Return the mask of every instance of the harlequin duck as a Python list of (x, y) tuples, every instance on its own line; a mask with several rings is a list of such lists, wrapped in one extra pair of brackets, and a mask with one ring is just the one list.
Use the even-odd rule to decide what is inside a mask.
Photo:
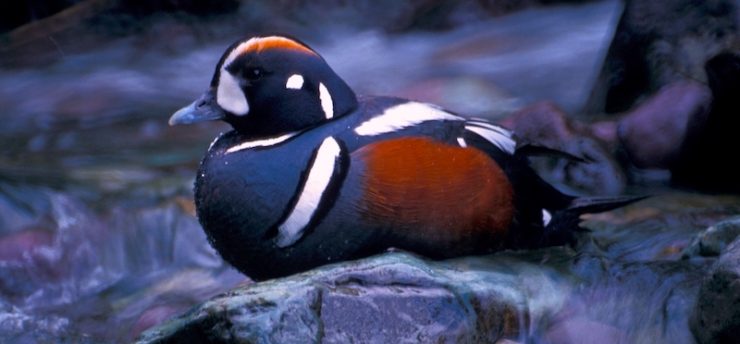
[(572, 239), (581, 213), (603, 211), (627, 204), (635, 199), (583, 199), (563, 194), (537, 177), (509, 131), (480, 119), (468, 119), (430, 104), (389, 97), (358, 97), (314, 49), (295, 39), (282, 36), (265, 36), (239, 41), (228, 48), (218, 63), (209, 90), (196, 101), (172, 115), (169, 124), (187, 124), (207, 120), (223, 120), (234, 128), (214, 140), (201, 164), (195, 183), (195, 199), (198, 217), (210, 241), (224, 259), (251, 278), (258, 280), (288, 275), (328, 263), (368, 256), (394, 247), (437, 259), (490, 252), (501, 249), (563, 244)]

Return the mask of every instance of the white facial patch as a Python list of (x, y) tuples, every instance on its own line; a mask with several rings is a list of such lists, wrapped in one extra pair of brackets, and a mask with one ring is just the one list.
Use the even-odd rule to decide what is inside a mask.
[(327, 137), (318, 148), (316, 157), (309, 169), (307, 177), (294, 208), (287, 218), (278, 227), (278, 234), (276, 240), (277, 247), (286, 247), (292, 245), (300, 239), (304, 230), (311, 220), (318, 207), (323, 195), (330, 183), (336, 167), (341, 152), (341, 148), (337, 141), (332, 137)]
[(229, 72), (222, 68), (219, 80), (216, 99), (219, 106), (225, 110), (235, 115), (240, 116), (246, 115), (249, 111), (249, 106), (247, 100), (236, 79)]
[(387, 109), (379, 115), (374, 117), (358, 126), (354, 130), (358, 135), (367, 136), (372, 136), (397, 131), (407, 127), (413, 126), (426, 121), (440, 121), (444, 120), (457, 121), (462, 121), (464, 118), (448, 113), (437, 107), (429, 104), (414, 102), (407, 102)]
[(238, 81), (226, 68), (239, 56), (241, 52), (254, 43), (256, 38), (253, 38), (240, 44), (232, 50), (224, 61), (219, 71), (219, 83), (217, 87), (216, 100), (219, 106), (225, 110), (237, 116), (243, 116), (249, 113), (249, 104), (240, 86)]
[(322, 108), (326, 118), (329, 119), (333, 118), (334, 114), (333, 104), (333, 100), (328, 90), (323, 83), (319, 83), (319, 95)]
[(304, 83), (304, 79), (301, 74), (300, 76), (299, 74), (295, 74), (291, 76), (287, 79), (286, 85), (286, 89), (293, 89), (298, 90), (302, 88)]
[(500, 149), (509, 154), (514, 154), (516, 147), (516, 143), (512, 138), (512, 133), (505, 129), (482, 121), (470, 121), (465, 124), (465, 129), (479, 135), (496, 146)]

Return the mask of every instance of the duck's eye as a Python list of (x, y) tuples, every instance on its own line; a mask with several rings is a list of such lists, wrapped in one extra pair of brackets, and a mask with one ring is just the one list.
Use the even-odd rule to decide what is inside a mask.
[(252, 81), (260, 79), (264, 74), (264, 70), (260, 68), (248, 68), (244, 70), (244, 77), (248, 80)]

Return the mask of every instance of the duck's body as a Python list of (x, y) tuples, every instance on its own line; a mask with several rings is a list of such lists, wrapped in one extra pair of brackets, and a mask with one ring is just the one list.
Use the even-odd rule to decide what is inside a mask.
[[(196, 180), (195, 197), (198, 216), (212, 244), (226, 260), (252, 278), (261, 279), (282, 276), (332, 262), (368, 256), (393, 247), (436, 258), (485, 253), (503, 248), (561, 244), (570, 238), (572, 222), (581, 212), (603, 210), (625, 204), (625, 199), (573, 207), (576, 198), (562, 194), (537, 177), (519, 153), (511, 132), (481, 120), (469, 120), (429, 104), (388, 97), (356, 98), (351, 91), (323, 62), (317, 54), (301, 43), (284, 37), (265, 37), (234, 44), (221, 60), (211, 90), (200, 100), (173, 116), (171, 123), (193, 122), (192, 118), (224, 119), (236, 129), (223, 135), (213, 143), (203, 161)], [(244, 81), (233, 81), (246, 74), (268, 76)], [(249, 66), (237, 70), (235, 63)], [(306, 64), (315, 67), (303, 71)]]

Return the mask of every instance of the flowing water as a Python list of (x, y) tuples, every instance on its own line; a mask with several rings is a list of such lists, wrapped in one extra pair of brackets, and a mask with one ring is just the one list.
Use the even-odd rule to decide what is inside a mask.
[[(0, 69), (0, 270), (0, 341), (31, 342), (54, 339), (72, 342), (129, 341), (141, 331), (216, 294), (250, 281), (221, 261), (208, 244), (194, 216), (191, 189), (197, 163), (214, 136), (228, 128), (221, 124), (168, 128), (167, 119), (174, 110), (195, 98), (208, 84), (213, 69), (224, 48), (250, 28), (236, 19), (183, 23), (169, 17), (150, 19), (148, 28), (127, 35), (90, 33), (90, 40), (56, 42), (51, 50), (2, 57), (8, 64)], [(533, 100), (552, 99), (574, 113), (583, 105), (611, 37), (620, 8), (616, 0), (581, 6), (552, 7), (528, 10), (493, 19), (472, 21), (444, 31), (407, 31), (392, 33), (365, 25), (352, 26), (345, 22), (320, 28), (278, 20), (274, 25), (310, 42), (359, 93), (394, 94), (432, 101), (462, 113), (495, 118)], [(675, 248), (685, 244), (695, 232), (718, 219), (739, 211), (737, 199), (675, 194), (666, 199), (678, 209), (656, 204), (633, 210), (627, 222), (605, 216), (592, 218), (595, 230), (593, 249), (561, 270), (563, 280), (582, 279), (581, 290), (572, 305), (531, 332), (542, 333), (555, 324), (609, 323), (606, 334), (614, 328), (622, 335), (670, 341), (690, 341), (680, 318), (674, 319), (666, 307), (686, 308), (685, 301), (696, 289), (698, 273), (707, 264), (678, 262)], [(647, 295), (637, 292), (647, 285), (658, 292)], [(636, 308), (650, 311), (634, 316)]]

